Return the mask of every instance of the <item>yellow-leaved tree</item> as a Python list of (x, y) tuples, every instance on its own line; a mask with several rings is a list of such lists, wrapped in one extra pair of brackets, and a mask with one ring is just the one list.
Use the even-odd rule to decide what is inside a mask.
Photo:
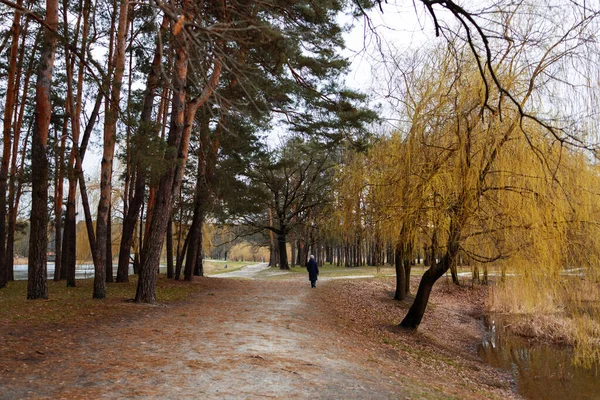
[[(513, 62), (496, 71), (507, 90), (521, 94), (521, 103), (505, 102), (504, 94), (485, 85), (469, 52), (457, 46), (435, 48), (402, 73), (403, 96), (402, 111), (408, 123), (405, 130), (380, 138), (365, 155), (353, 155), (340, 173), (338, 224), (343, 231), (352, 233), (358, 219), (363, 228), (368, 220), (378, 228), (373, 231), (394, 243), (397, 281), (396, 298), (402, 300), (408, 291), (407, 283), (415, 248), (424, 244), (430, 254), (429, 268), (423, 274), (413, 303), (400, 325), (415, 330), (423, 318), (432, 288), (437, 280), (461, 261), (468, 261), (474, 268), (484, 264), (484, 280), (488, 277), (488, 264), (497, 271), (491, 305), (491, 310), (533, 313), (541, 311), (559, 313), (581, 361), (598, 360), (599, 337), (598, 307), (590, 307), (590, 300), (598, 304), (598, 281), (600, 246), (600, 187), (597, 167), (586, 151), (569, 145), (535, 118), (523, 118), (522, 108), (539, 100), (534, 95), (540, 73), (547, 65), (544, 58), (526, 74), (518, 49), (511, 55)], [(482, 108), (487, 98), (487, 104), (499, 104), (496, 108)], [(506, 280), (507, 272), (514, 277)]]

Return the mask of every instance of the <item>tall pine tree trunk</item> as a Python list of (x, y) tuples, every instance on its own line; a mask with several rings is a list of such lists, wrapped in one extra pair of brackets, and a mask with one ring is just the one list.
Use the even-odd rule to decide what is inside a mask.
[(131, 249), (133, 245), (135, 229), (140, 210), (142, 206), (145, 189), (145, 174), (140, 171), (137, 172), (135, 179), (135, 187), (134, 196), (129, 205), (128, 211), (123, 221), (121, 239), (120, 243), (118, 264), (116, 282), (128, 282), (129, 270), (129, 265)]
[(175, 163), (184, 128), (184, 122), (186, 94), (186, 86), (188, 63), (187, 42), (182, 28), (173, 38), (176, 48), (176, 57), (174, 66), (172, 112), (171, 123), (167, 144), (169, 149), (165, 154), (165, 159), (169, 165), (168, 169), (161, 177), (157, 194), (157, 201), (153, 209), (158, 208), (158, 212), (152, 211), (151, 227), (148, 231), (142, 257), (135, 301), (139, 303), (152, 303), (156, 301), (156, 273), (160, 260), (160, 255), (170, 213), (172, 208), (173, 186), (175, 178)]
[(48, 27), (44, 29), (44, 35), (38, 67), (36, 87), (36, 100), (34, 126), (32, 136), (32, 170), (36, 172), (32, 177), (32, 203), (31, 207), (27, 299), (48, 298), (47, 273), (47, 239), (48, 217), (47, 207), (48, 197), (48, 173), (47, 144), (51, 112), (50, 94), (57, 38), (55, 32), (58, 26), (58, 0), (46, 0), (46, 23)]
[(173, 250), (173, 231), (172, 226), (173, 228), (172, 218), (168, 220), (167, 231), (167, 279), (174, 279), (174, 266), (173, 259), (174, 255)]
[(201, 251), (201, 242), (200, 244), (201, 236), (200, 215), (201, 211), (198, 211), (199, 206), (195, 206), (193, 221), (188, 236), (188, 243), (184, 274), (184, 280), (188, 281), (192, 281), (197, 261), (198, 251)]
[(180, 278), (184, 260), (185, 256), (187, 253), (188, 244), (189, 240), (189, 234), (185, 236), (184, 242), (181, 251), (178, 255), (176, 260), (175, 271), (175, 280), (179, 280)]
[[(198, 175), (194, 206), (192, 223), (188, 237), (188, 244), (185, 267), (184, 274), (184, 279), (187, 281), (192, 281), (195, 270), (199, 252), (201, 253), (202, 223), (203, 204), (204, 200), (202, 194), (204, 183), (204, 174), (202, 165), (198, 165)], [(199, 164), (203, 163), (200, 156), (199, 158)]]
[(194, 276), (204, 276), (203, 259), (203, 234), (204, 216), (204, 212), (202, 211), (200, 216), (199, 223), (199, 227), (200, 227), (198, 232), (199, 236), (198, 241), (198, 249), (196, 253), (196, 261), (194, 269)]
[[(67, 63), (67, 96), (70, 107), (69, 111), (71, 124), (72, 140), (72, 147), (67, 168), (68, 186), (66, 213), (63, 235), (62, 265), (61, 270), (65, 272), (67, 280), (67, 286), (75, 286), (76, 252), (76, 197), (78, 174), (76, 170), (77, 159), (83, 159), (84, 155), (82, 150), (88, 147), (84, 139), (80, 149), (79, 141), (80, 133), (80, 116), (82, 112), (83, 82), (86, 52), (89, 27), (89, 17), (91, 6), (91, 0), (85, 0), (83, 4), (83, 28), (80, 53), (82, 54), (78, 70), (76, 94), (74, 99), (71, 84), (73, 77), (72, 63)], [(84, 135), (89, 135), (98, 115), (103, 96), (98, 96)], [(69, 58), (70, 50), (65, 45), (65, 54), (67, 59)]]
[(55, 180), (55, 207), (54, 211), (55, 215), (55, 224), (54, 228), (55, 234), (55, 244), (54, 251), (55, 255), (54, 272), (54, 280), (56, 281), (67, 278), (61, 274), (62, 235), (62, 214), (63, 192), (64, 166), (64, 157), (66, 142), (68, 121), (65, 119), (63, 126), (63, 132), (60, 139), (57, 137), (57, 143), (60, 143), (60, 148), (57, 152), (56, 157)]
[(108, 222), (107, 227), (107, 235), (106, 258), (106, 283), (110, 283), (114, 282), (113, 271), (113, 264), (112, 262), (113, 258), (112, 245), (112, 210), (109, 206)]
[[(134, 194), (126, 213), (123, 223), (119, 255), (119, 261), (117, 275), (117, 282), (128, 282), (129, 261), (135, 227), (144, 198), (146, 185), (146, 166), (138, 164), (135, 169), (135, 183)], [(143, 137), (154, 135), (154, 128), (152, 119), (152, 115), (154, 100), (159, 82), (161, 67), (161, 50), (159, 41), (157, 41), (152, 66), (147, 78), (146, 89), (140, 120), (140, 125), (137, 134)], [(168, 25), (168, 18), (164, 16), (161, 26), (161, 33), (167, 29)]]
[[(17, 156), (19, 152), (20, 138), (21, 130), (26, 107), (25, 95), (28, 91), (31, 77), (34, 73), (34, 62), (37, 58), (37, 50), (39, 43), (40, 35), (36, 35), (34, 45), (29, 49), (31, 53), (29, 59), (28, 65), (25, 71), (25, 77), (23, 85), (23, 93), (18, 112), (14, 116), (13, 131), (14, 133), (10, 175), (8, 191), (8, 227), (6, 248), (5, 267), (8, 281), (14, 280), (14, 247), (17, 212), (22, 192), (22, 187), (25, 157), (31, 125), (27, 132), (21, 151), (21, 159), (19, 168), (17, 168)], [(29, 24), (29, 20), (27, 20), (23, 29), (22, 36), (22, 43), (18, 63), (16, 82), (20, 82), (24, 63), (26, 46), (22, 45), (25, 41)], [(15, 90), (15, 96), (18, 96), (18, 90)]]
[(129, 0), (120, 0), (116, 45), (116, 52), (114, 56), (114, 75), (110, 84), (110, 102), (107, 106), (104, 130), (104, 149), (101, 163), (100, 200), (98, 205), (96, 230), (97, 250), (97, 258), (98, 262), (95, 267), (93, 298), (103, 299), (106, 295), (106, 273), (108, 237), (108, 229), (112, 188), (113, 161), (116, 141), (116, 128), (118, 117), (122, 82), (125, 66), (125, 52), (127, 31)]
[[(222, 65), (218, 59), (214, 61), (212, 74), (202, 92), (196, 99), (186, 105), (186, 90), (188, 55), (184, 27), (174, 37), (176, 49), (176, 56), (173, 81), (173, 96), (171, 126), (167, 143), (168, 149), (165, 155), (165, 160), (169, 166), (161, 178), (157, 192), (155, 205), (152, 212), (151, 226), (144, 251), (136, 295), (136, 302), (149, 303), (156, 301), (156, 273), (160, 260), (160, 256), (165, 237), (168, 220), (171, 214), (173, 193), (178, 193), (180, 187), (189, 147), (189, 142), (196, 112), (208, 99), (215, 89), (220, 77)], [(184, 0), (183, 14), (189, 20), (193, 20), (194, 7), (190, 0)]]
[[(5, 106), (4, 111), (3, 142), (3, 146), (2, 159), (0, 163), (0, 289), (6, 285), (8, 278), (8, 271), (6, 259), (6, 236), (7, 196), (8, 174), (11, 156), (11, 131), (13, 118), (12, 118), (16, 100), (16, 94), (18, 90), (18, 82), (16, 82), (17, 61), (20, 29), (20, 23), (21, 13), (16, 11), (13, 18), (12, 31), (12, 41), (10, 49)], [(17, 5), (22, 7), (22, 0), (17, 0)]]

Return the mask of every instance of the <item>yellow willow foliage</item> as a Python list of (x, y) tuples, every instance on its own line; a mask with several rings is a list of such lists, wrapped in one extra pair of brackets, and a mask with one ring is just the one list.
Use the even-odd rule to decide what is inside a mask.
[(578, 154), (558, 146), (551, 146), (539, 136), (535, 140), (534, 146), (541, 152), (537, 156), (518, 141), (511, 143), (510, 150), (503, 154), (504, 162), (513, 161), (513, 167), (498, 176), (498, 183), (515, 189), (511, 191), (502, 191), (498, 197), (498, 202), (504, 209), (506, 225), (510, 224), (511, 228), (505, 230), (502, 238), (508, 257), (501, 262), (505, 268), (514, 271), (516, 276), (494, 290), (490, 299), (490, 309), (503, 312), (553, 315), (554, 324), (563, 329), (557, 333), (575, 345), (576, 356), (575, 361), (587, 366), (599, 361), (600, 329), (600, 287), (598, 283), (600, 247), (600, 204), (598, 195), (600, 191), (598, 168), (589, 162), (583, 154)]
[[(332, 216), (341, 232), (352, 233), (369, 221), (382, 236), (392, 241), (405, 240), (436, 246), (439, 252), (444, 252), (449, 241), (456, 236), (461, 252), (479, 265), (484, 264), (507, 276), (503, 284), (499, 275), (493, 277), (497, 284), (490, 295), (489, 307), (493, 311), (551, 316), (558, 336), (567, 337), (575, 345), (577, 361), (586, 365), (599, 361), (600, 327), (600, 171), (585, 152), (563, 146), (537, 124), (521, 120), (515, 108), (505, 101), (501, 113), (481, 109), (484, 89), (477, 71), (460, 66), (460, 57), (450, 57), (441, 50), (422, 71), (411, 76), (406, 98), (405, 113), (411, 123), (408, 131), (381, 138), (366, 155), (351, 155), (340, 171), (335, 189), (339, 195)], [(526, 81), (505, 70), (503, 80), (516, 85), (507, 89), (518, 90)], [(490, 99), (499, 99), (498, 93), (490, 92)], [(410, 232), (401, 239), (402, 227)]]
[(331, 208), (330, 212), (332, 223), (324, 225), (328, 235), (337, 232), (343, 241), (350, 241), (363, 229), (363, 207), (365, 195), (365, 175), (367, 167), (363, 155), (359, 154), (352, 154), (349, 157), (345, 166), (336, 175), (332, 189), (336, 192), (335, 201)]

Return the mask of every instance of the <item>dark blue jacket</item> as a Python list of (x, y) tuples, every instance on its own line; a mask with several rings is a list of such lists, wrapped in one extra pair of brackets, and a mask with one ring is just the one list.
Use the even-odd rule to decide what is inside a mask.
[(309, 275), (309, 280), (312, 281), (316, 281), (319, 273), (319, 271), (317, 263), (315, 259), (310, 259), (307, 264), (307, 268)]

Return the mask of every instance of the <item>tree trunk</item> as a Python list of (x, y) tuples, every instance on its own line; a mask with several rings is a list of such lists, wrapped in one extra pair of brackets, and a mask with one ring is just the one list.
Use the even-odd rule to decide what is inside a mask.
[[(6, 285), (8, 278), (8, 272), (6, 258), (6, 232), (7, 200), (8, 174), (11, 156), (11, 130), (13, 118), (12, 117), (15, 106), (17, 88), (16, 75), (20, 28), (21, 13), (15, 10), (12, 27), (12, 41), (10, 50), (7, 80), (6, 98), (4, 110), (3, 141), (3, 146), (2, 159), (0, 163), (0, 289)], [(22, 0), (17, 0), (17, 5), (22, 7)]]
[[(206, 175), (206, 158), (201, 148), (198, 152), (198, 164), (193, 216), (192, 223), (189, 234), (188, 253), (187, 251), (185, 270), (185, 281), (191, 281), (196, 273), (196, 264), (199, 257), (201, 260), (202, 244), (202, 231), (203, 215), (206, 198), (206, 194), (208, 190), (206, 180), (208, 178)], [(201, 137), (206, 138), (207, 127), (201, 126)], [(206, 139), (202, 141), (206, 147), (207, 143)]]
[[(79, 144), (80, 122), (80, 117), (82, 110), (82, 103), (85, 59), (89, 27), (89, 17), (91, 5), (91, 0), (85, 0), (83, 7), (83, 28), (80, 52), (84, 58), (80, 61), (77, 79), (77, 87), (76, 100), (73, 102), (73, 92), (71, 87), (72, 77), (72, 63), (67, 62), (67, 101), (70, 107), (68, 111), (70, 115), (72, 138), (72, 146), (67, 169), (69, 188), (67, 199), (66, 216), (63, 234), (62, 268), (67, 280), (67, 286), (75, 286), (76, 254), (76, 196), (78, 175), (77, 166), (77, 160), (83, 160), (87, 143), (101, 106), (102, 96), (98, 96), (82, 140), (81, 149)], [(68, 59), (69, 49), (65, 45), (65, 53)]]
[(58, 0), (46, 0), (46, 22), (49, 28), (44, 28), (44, 36), (39, 61), (36, 88), (36, 102), (32, 144), (32, 168), (35, 172), (32, 176), (32, 200), (30, 222), (30, 230), (27, 298), (31, 299), (48, 298), (47, 274), (47, 241), (48, 215), (47, 211), (48, 193), (48, 175), (47, 142), (52, 109), (50, 99), (50, 94), (57, 38), (55, 32), (58, 25)]
[(450, 265), (451, 276), (453, 284), (457, 285), (459, 286), (460, 284), (458, 276), (457, 267), (456, 265), (452, 265), (451, 267)]
[[(173, 96), (171, 126), (167, 143), (169, 149), (165, 154), (165, 159), (170, 166), (161, 178), (157, 194), (157, 199), (152, 214), (151, 228), (147, 239), (141, 266), (136, 297), (136, 302), (149, 303), (156, 302), (156, 272), (160, 259), (160, 255), (166, 232), (168, 219), (171, 215), (173, 194), (179, 191), (184, 167), (187, 160), (187, 153), (191, 132), (196, 111), (206, 102), (216, 87), (220, 77), (222, 65), (218, 59), (214, 62), (212, 75), (199, 97), (186, 106), (186, 86), (188, 62), (187, 45), (182, 29), (173, 39), (175, 44), (176, 52), (173, 81)], [(194, 9), (193, 4), (188, 0), (184, 0), (183, 5), (183, 14), (192, 20)]]
[(116, 282), (128, 282), (130, 253), (133, 242), (135, 229), (144, 198), (145, 186), (145, 174), (139, 170), (136, 176), (134, 196), (128, 207), (128, 212), (123, 221), (118, 264)]
[(410, 294), (410, 279), (412, 263), (413, 255), (413, 246), (409, 242), (406, 246), (403, 257), (403, 265), (405, 273), (404, 272), (405, 278), (405, 292), (407, 295)]
[(103, 299), (106, 295), (106, 276), (108, 229), (112, 188), (113, 161), (116, 141), (116, 128), (118, 116), (122, 82), (125, 66), (125, 52), (127, 31), (129, 0), (120, 0), (118, 26), (117, 30), (116, 51), (114, 62), (114, 75), (111, 83), (110, 102), (107, 106), (104, 130), (104, 143), (103, 157), (101, 162), (100, 199), (98, 206), (96, 231), (97, 249), (97, 258), (98, 262), (95, 266), (95, 272), (93, 298)]
[(157, 192), (157, 199), (153, 208), (150, 226), (145, 240), (135, 301), (139, 303), (152, 303), (156, 301), (156, 273), (160, 260), (160, 256), (169, 217), (171, 213), (173, 192), (173, 184), (175, 180), (175, 163), (184, 128), (187, 71), (188, 65), (187, 44), (181, 31), (174, 38), (176, 49), (176, 57), (174, 69), (172, 110), (171, 125), (167, 142), (168, 150), (165, 154), (165, 159), (169, 166), (161, 178)]
[(446, 253), (439, 263), (435, 263), (435, 255), (433, 259), (432, 265), (424, 274), (421, 279), (415, 299), (408, 312), (400, 324), (401, 327), (412, 329), (417, 329), (421, 321), (427, 306), (430, 294), (433, 286), (438, 279), (446, 273), (452, 263), (455, 262), (459, 249), (459, 240), (460, 232), (457, 224), (451, 222), (450, 227), (450, 236), (448, 240)]
[(173, 241), (172, 218), (170, 218), (168, 222), (167, 229), (167, 244), (166, 242), (167, 248), (167, 279), (174, 279), (174, 269), (173, 256), (174, 258), (173, 249)]
[(195, 264), (194, 273), (195, 276), (204, 276), (203, 261), (203, 249), (202, 245), (203, 241), (203, 232), (204, 214), (202, 214), (199, 225), (200, 225), (199, 232), (198, 249), (196, 253), (197, 260)]
[(483, 266), (484, 270), (482, 284), (487, 285), (488, 285), (489, 282), (488, 277), (488, 269), (487, 264)]
[(189, 240), (189, 234), (185, 237), (184, 243), (181, 252), (178, 256), (176, 261), (175, 280), (179, 280), (181, 275), (181, 272), (183, 265), (184, 258), (187, 251), (188, 244)]
[(277, 238), (278, 240), (278, 245), (280, 265), (280, 269), (283, 270), (289, 270), (290, 268), (288, 263), (286, 245), (286, 236), (283, 229), (279, 228), (282, 229), (279, 234), (278, 232)]
[[(9, 191), (9, 210), (8, 214), (9, 218), (8, 223), (8, 230), (6, 258), (6, 266), (7, 280), (10, 281), (14, 280), (14, 249), (15, 233), (17, 218), (17, 214), (23, 189), (23, 177), (24, 171), (25, 157), (30, 131), (29, 129), (25, 138), (21, 156), (21, 161), (17, 178), (12, 173)], [(14, 160), (14, 164), (16, 165), (16, 160)]]
[[(119, 255), (119, 261), (117, 275), (117, 282), (128, 282), (129, 265), (129, 261), (135, 227), (144, 198), (145, 192), (146, 171), (145, 166), (139, 165), (135, 169), (136, 173), (134, 194), (129, 204), (123, 224)], [(143, 136), (152, 136), (154, 133), (154, 127), (152, 123), (152, 115), (154, 100), (159, 82), (161, 67), (161, 50), (159, 42), (157, 40), (152, 66), (147, 78), (146, 89), (143, 106), (140, 118), (140, 125), (137, 134)], [(164, 16), (161, 26), (161, 32), (164, 32), (168, 26), (168, 18)]]
[[(74, 181), (69, 180), (70, 189), (67, 210), (67, 221), (70, 225), (68, 235), (65, 232), (65, 243), (68, 243), (67, 252), (63, 252), (63, 256), (67, 258), (67, 286), (73, 287), (77, 284), (75, 279), (76, 271), (76, 213), (75, 208), (76, 185), (79, 181), (79, 187), (82, 206), (84, 210), (86, 227), (94, 265), (97, 264), (96, 240), (94, 235), (93, 224), (82, 167), (82, 161), (85, 155), (90, 137), (101, 106), (102, 97), (98, 96), (97, 100), (87, 125), (85, 129), (79, 150), (75, 142), (71, 156), (74, 157), (74, 163), (75, 167), (72, 171), (72, 177), (74, 177)], [(75, 186), (72, 190), (71, 185)]]
[(295, 266), (297, 264), (296, 249), (295, 241), (293, 231), (290, 235), (291, 258), (291, 266)]
[[(64, 168), (64, 157), (67, 133), (67, 122), (65, 119), (63, 127), (63, 133), (60, 139), (60, 149), (57, 153), (56, 160), (55, 183), (55, 228), (55, 244), (54, 248), (55, 256), (55, 263), (54, 280), (56, 281), (67, 278), (65, 275), (61, 275), (62, 269), (61, 255), (62, 253), (62, 214), (63, 192)], [(57, 136), (57, 138), (57, 144), (59, 141)]]
[(199, 215), (201, 211), (199, 211), (199, 201), (197, 198), (196, 202), (192, 224), (190, 230), (188, 234), (188, 243), (185, 267), (184, 274), (184, 280), (188, 281), (192, 281), (194, 273), (195, 265), (197, 258), (197, 253), (202, 244), (198, 244), (201, 237), (200, 231), (201, 229), (199, 221), (200, 217)]
[(106, 282), (110, 283), (114, 282), (113, 271), (113, 266), (112, 259), (113, 261), (112, 242), (112, 207), (109, 207), (108, 219), (107, 228), (107, 235), (106, 258)]
[(472, 269), (472, 279), (473, 283), (479, 283), (481, 282), (479, 266), (477, 263), (474, 263)]
[(277, 252), (277, 247), (274, 243), (270, 243), (269, 246), (269, 261), (268, 263), (269, 267), (274, 267), (278, 265), (279, 259)]
[[(35, 41), (32, 48), (28, 48), (31, 54), (25, 74), (22, 99), (20, 103), (18, 115), (15, 114), (14, 132), (10, 179), (8, 191), (8, 228), (6, 248), (6, 262), (5, 267), (8, 281), (14, 280), (14, 245), (17, 213), (22, 192), (25, 156), (28, 145), (31, 129), (30, 125), (22, 145), (20, 165), (17, 172), (17, 155), (19, 151), (20, 137), (21, 129), (25, 112), (26, 101), (24, 100), (28, 92), (30, 80), (34, 70), (34, 62), (37, 58), (37, 51), (40, 35), (36, 35)], [(18, 65), (17, 81), (20, 81), (25, 51), (25, 47), (22, 43), (21, 47)], [(23, 43), (24, 43), (27, 31), (29, 20), (27, 20), (23, 30)]]
[(404, 257), (402, 249), (402, 243), (397, 243), (395, 250), (395, 259), (396, 281), (396, 289), (394, 297), (395, 300), (404, 301), (406, 298), (406, 279), (405, 270), (403, 264), (403, 259)]

